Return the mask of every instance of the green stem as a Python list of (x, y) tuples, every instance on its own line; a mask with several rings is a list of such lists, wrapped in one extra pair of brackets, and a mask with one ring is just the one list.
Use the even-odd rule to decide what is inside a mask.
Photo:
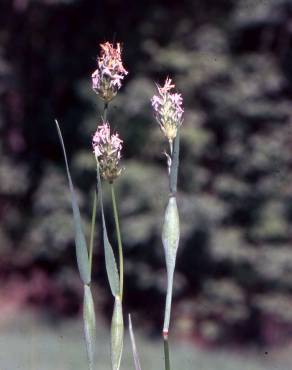
[(94, 231), (96, 219), (97, 198), (96, 190), (94, 190), (94, 198), (92, 214), (91, 225), (90, 243), (89, 246), (89, 265), (90, 273), (91, 275), (92, 267), (93, 249), (94, 235)]
[(178, 128), (176, 138), (174, 139), (172, 157), (171, 163), (171, 167), (169, 176), (170, 194), (175, 195), (177, 191), (177, 181), (178, 173), (179, 159), (179, 155), (180, 135), (180, 131)]
[(170, 320), (172, 302), (173, 286), (173, 279), (174, 275), (175, 265), (167, 267), (167, 291), (165, 307), (164, 321), (163, 330), (164, 335), (168, 335)]
[[(89, 247), (89, 265), (90, 273), (91, 275), (92, 267), (93, 249), (94, 235), (94, 231), (96, 219), (97, 198), (96, 190), (94, 192), (94, 200), (92, 213), (91, 226), (90, 242)], [(103, 120), (106, 121), (107, 117), (108, 106), (108, 102), (104, 102)]]
[(118, 213), (117, 209), (115, 193), (114, 186), (115, 185), (111, 184), (111, 190), (112, 200), (114, 215), (116, 230), (118, 245), (119, 262), (120, 282), (120, 297), (122, 301), (123, 293), (123, 279), (124, 271), (123, 273), (124, 268), (123, 263), (123, 255), (122, 246), (121, 235), (120, 230)]
[[(172, 290), (173, 280), (174, 266), (172, 271), (168, 271), (168, 282), (166, 302), (163, 332), (164, 350), (165, 370), (170, 370), (170, 363), (169, 348), (168, 335), (170, 316), (172, 297)], [(169, 170), (169, 180), (170, 192), (172, 196), (175, 196), (177, 189), (177, 179), (179, 160), (179, 146), (180, 134), (178, 129), (177, 135), (174, 141), (169, 141), (170, 149), (171, 162)]]
[(165, 366), (165, 370), (170, 370), (170, 366), (169, 349), (168, 336), (164, 336), (164, 352)]
[(173, 152), (173, 140), (169, 140), (170, 151), (170, 155), (172, 158)]
[(109, 103), (107, 102), (104, 103), (103, 119), (106, 123), (107, 120), (107, 116), (108, 108)]

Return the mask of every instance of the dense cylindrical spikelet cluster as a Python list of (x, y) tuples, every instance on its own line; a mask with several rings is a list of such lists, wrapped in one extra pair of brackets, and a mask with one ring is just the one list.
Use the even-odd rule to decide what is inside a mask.
[(128, 73), (123, 66), (121, 58), (121, 47), (119, 43), (116, 44), (116, 47), (112, 44), (108, 42), (100, 45), (101, 49), (101, 53), (97, 60), (97, 68), (92, 75), (92, 86), (93, 90), (97, 93), (100, 98), (107, 102), (111, 101), (116, 95), (121, 86), (121, 82)]
[(182, 98), (180, 94), (176, 93), (171, 93), (171, 90), (175, 88), (175, 86), (170, 78), (166, 78), (165, 82), (163, 87), (157, 85), (159, 95), (154, 95), (151, 100), (152, 106), (154, 110), (155, 117), (162, 131), (169, 141), (172, 142), (176, 136), (177, 132), (177, 129), (181, 126), (182, 122), (183, 109), (182, 106)]
[(111, 326), (111, 354), (112, 370), (119, 370), (121, 361), (123, 346), (124, 327), (122, 307), (122, 303), (120, 297), (116, 295), (115, 300), (114, 308)]
[(93, 137), (92, 143), (95, 156), (98, 162), (101, 176), (107, 181), (112, 182), (121, 174), (121, 168), (119, 168), (119, 162), (121, 158), (122, 141), (117, 133), (115, 134), (111, 134), (109, 125), (106, 121), (102, 125), (98, 126), (96, 131)]

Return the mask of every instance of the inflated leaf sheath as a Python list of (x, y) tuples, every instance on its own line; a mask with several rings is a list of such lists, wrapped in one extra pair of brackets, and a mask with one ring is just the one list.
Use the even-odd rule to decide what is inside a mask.
[(166, 261), (167, 273), (167, 292), (165, 312), (164, 325), (163, 331), (168, 332), (170, 318), (171, 304), (173, 284), (173, 278), (176, 260), (177, 251), (179, 243), (180, 234), (179, 217), (176, 199), (174, 196), (170, 196), (168, 204), (166, 208), (163, 226), (162, 231), (162, 240), (164, 248)]
[(84, 285), (84, 296), (83, 309), (84, 327), (84, 331), (86, 346), (87, 353), (89, 366), (89, 370), (93, 370), (94, 366), (94, 358), (96, 342), (96, 330), (95, 317), (94, 304), (91, 291), (89, 285)]
[(114, 309), (111, 326), (111, 354), (112, 370), (119, 370), (121, 361), (123, 347), (124, 325), (123, 320), (122, 305), (120, 297), (116, 295), (115, 300)]

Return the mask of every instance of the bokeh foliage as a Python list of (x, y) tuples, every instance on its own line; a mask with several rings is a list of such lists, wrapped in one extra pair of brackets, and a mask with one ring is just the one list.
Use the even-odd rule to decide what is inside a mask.
[[(34, 269), (42, 270), (66, 297), (63, 304), (49, 297), (38, 300), (34, 291), (28, 293), (28, 302), (51, 304), (63, 313), (74, 313), (78, 308), (75, 298), (79, 296), (75, 262), (71, 212), (63, 162), (53, 120), (56, 116), (61, 124), (85, 225), (85, 230), (89, 230), (95, 175), (94, 159), (91, 150), (91, 137), (100, 118), (102, 106), (91, 90), (90, 75), (94, 69), (99, 42), (115, 40), (124, 42), (123, 54), (126, 67), (130, 72), (121, 91), (110, 107), (109, 119), (125, 141), (123, 161), (125, 169), (118, 186), (126, 262), (126, 280), (125, 303), (144, 327), (157, 328), (161, 326), (165, 288), (164, 258), (160, 238), (163, 210), (166, 200), (167, 180), (163, 152), (165, 143), (153, 118), (149, 101), (155, 90), (154, 82), (161, 82), (166, 75), (172, 76), (184, 98), (186, 112), (181, 137), (181, 159), (178, 197), (182, 228), (174, 295), (174, 329), (177, 334), (212, 343), (280, 343), (292, 328), (291, 304), (292, 278), (291, 225), (292, 217), (291, 164), (292, 153), (291, 99), (292, 93), (291, 34), (292, 0), (151, 1), (37, 0), (2, 0), (0, 6), (0, 92), (1, 96), (0, 123), (1, 140), (0, 151), (0, 258), (3, 283), (18, 274), (25, 280)], [(107, 288), (101, 245), (101, 232), (98, 228), (95, 255), (94, 280), (100, 293), (98, 306), (107, 311)], [(69, 309), (70, 296), (75, 302), (75, 311)], [(109, 235), (113, 234), (113, 220), (109, 221)], [(108, 215), (110, 204), (108, 200), (105, 208)]]

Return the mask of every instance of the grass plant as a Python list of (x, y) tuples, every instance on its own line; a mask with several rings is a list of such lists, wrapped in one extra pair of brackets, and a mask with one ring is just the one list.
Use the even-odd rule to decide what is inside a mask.
[[(128, 73), (122, 64), (120, 44), (113, 45), (108, 42), (101, 44), (101, 53), (97, 60), (97, 68), (92, 75), (92, 86), (98, 97), (104, 101), (104, 109), (101, 122), (98, 126), (92, 140), (93, 150), (96, 160), (97, 182), (97, 190), (94, 195), (92, 214), (91, 229), (88, 248), (83, 231), (80, 214), (68, 163), (64, 143), (59, 124), (55, 121), (64, 156), (71, 197), (74, 223), (77, 264), (84, 289), (83, 313), (85, 342), (87, 351), (88, 369), (92, 370), (96, 368), (95, 350), (96, 346), (96, 331), (94, 303), (90, 288), (93, 259), (94, 233), (98, 200), (100, 208), (102, 223), (105, 263), (109, 284), (114, 300), (114, 304), (111, 327), (111, 360), (112, 370), (119, 370), (122, 358), (124, 335), (123, 300), (124, 271), (123, 250), (117, 202), (115, 192), (115, 182), (122, 173), (120, 162), (123, 143), (118, 134), (111, 131), (111, 126), (107, 119), (107, 115), (111, 100), (116, 96), (122, 85), (122, 81)], [(181, 95), (172, 91), (175, 87), (170, 78), (166, 78), (164, 86), (157, 86), (158, 92), (151, 100), (155, 117), (162, 132), (169, 144), (169, 153), (165, 152), (169, 182), (169, 195), (164, 217), (162, 232), (162, 241), (165, 253), (167, 276), (167, 290), (162, 334), (163, 340), (165, 370), (170, 370), (169, 339), (173, 283), (177, 251), (180, 237), (179, 218), (176, 198), (179, 157), (179, 132), (182, 122), (183, 111)], [(103, 186), (110, 186), (113, 214), (116, 232), (118, 261), (117, 265), (114, 252), (108, 236), (103, 201)], [(129, 329), (133, 353), (135, 369), (141, 370), (141, 367), (131, 319), (129, 315)]]

